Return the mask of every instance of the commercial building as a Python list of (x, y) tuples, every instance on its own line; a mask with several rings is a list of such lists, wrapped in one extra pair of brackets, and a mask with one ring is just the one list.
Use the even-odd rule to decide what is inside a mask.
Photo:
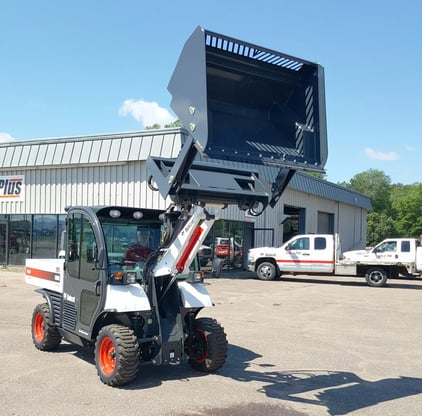
[[(60, 235), (65, 226), (65, 207), (71, 205), (104, 205), (133, 206), (163, 210), (171, 203), (149, 187), (146, 161), (149, 155), (176, 159), (187, 133), (183, 128), (134, 132), (13, 142), (0, 144), (0, 265), (23, 265), (27, 257), (40, 258), (57, 257), (60, 247)], [(260, 216), (253, 217), (233, 206), (227, 207), (222, 213), (205, 243), (216, 252), (218, 246), (228, 242), (227, 260), (231, 267), (244, 267), (244, 254), (249, 247), (264, 245), (278, 245), (294, 234), (301, 233), (340, 233), (343, 250), (365, 247), (367, 211), (371, 209), (369, 197), (299, 172), (294, 176), (281, 199), (273, 209), (269, 208)], [(260, 167), (263, 177), (273, 177), (270, 167)]]

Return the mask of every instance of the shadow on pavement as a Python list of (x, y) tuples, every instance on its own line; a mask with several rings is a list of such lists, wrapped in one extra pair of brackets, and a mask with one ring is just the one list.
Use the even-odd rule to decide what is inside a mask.
[[(259, 382), (262, 386), (257, 390), (270, 398), (325, 407), (330, 415), (344, 415), (354, 411), (385, 402), (422, 393), (422, 379), (418, 378), (402, 376), (374, 381), (367, 381), (350, 372), (327, 370), (310, 370), (272, 371), (274, 365), (270, 363), (253, 363), (262, 356), (250, 350), (231, 344), (228, 349), (228, 356), (225, 366), (217, 372), (220, 376), (227, 377), (239, 382)], [(121, 386), (120, 389), (133, 390), (154, 388), (169, 380), (177, 380), (181, 382), (188, 382), (191, 378), (206, 377), (206, 374), (192, 370), (187, 363), (175, 367), (169, 366), (141, 366), (137, 379), (129, 385)], [(92, 349), (63, 343), (56, 353), (71, 353), (93, 366), (92, 370), (96, 372)]]
[(321, 406), (325, 407), (330, 415), (342, 415), (381, 403), (422, 393), (422, 379), (402, 376), (397, 378), (391, 378), (374, 381), (367, 381), (350, 372), (326, 370), (295, 370), (282, 372), (276, 371), (271, 371), (272, 364), (250, 364), (250, 362), (261, 356), (243, 348), (230, 344), (228, 361), (221, 374), (243, 382), (259, 382), (265, 384), (259, 390), (268, 397), (278, 399)]

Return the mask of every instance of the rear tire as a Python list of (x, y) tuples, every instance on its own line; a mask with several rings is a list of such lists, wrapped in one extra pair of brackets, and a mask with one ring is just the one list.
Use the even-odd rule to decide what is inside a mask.
[(38, 350), (45, 351), (51, 351), (57, 349), (62, 339), (57, 327), (52, 323), (52, 319), (49, 307), (47, 303), (40, 304), (35, 307), (32, 318), (31, 330), (33, 343)]
[(374, 267), (367, 270), (365, 276), (367, 284), (372, 287), (380, 287), (385, 286), (388, 277), (386, 271), (382, 268), (378, 267)]
[(140, 362), (140, 350), (138, 341), (132, 329), (121, 325), (113, 324), (103, 327), (100, 331), (97, 337), (95, 345), (95, 362), (98, 375), (103, 383), (110, 386), (117, 386), (125, 384), (135, 379), (138, 373)]
[(227, 345), (228, 343), (224, 329), (215, 319), (209, 318), (199, 318), (195, 320), (194, 335), (190, 335), (186, 341), (186, 352), (189, 358), (188, 362), (192, 368), (198, 371), (209, 373), (217, 370), (222, 367), (225, 362), (227, 354)]
[(278, 276), (277, 271), (276, 265), (274, 263), (270, 262), (263, 262), (258, 265), (258, 266), (256, 271), (257, 275), (260, 280), (273, 280)]

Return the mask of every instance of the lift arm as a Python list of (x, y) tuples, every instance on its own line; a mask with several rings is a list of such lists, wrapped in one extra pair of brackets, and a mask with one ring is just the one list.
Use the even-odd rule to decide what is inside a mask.
[[(322, 172), (327, 158), (327, 145), (325, 111), (324, 71), (321, 65), (209, 31), (198, 27), (186, 41), (168, 86), (172, 99), (171, 106), (186, 129), (186, 139), (177, 158), (171, 159), (152, 157), (148, 159), (149, 184), (152, 189), (159, 190), (163, 198), (171, 197), (174, 205), (167, 212), (163, 222), (171, 225), (171, 238), (162, 248), (153, 268), (155, 276), (172, 275), (186, 271), (215, 220), (215, 216), (208, 211), (208, 207), (236, 205), (242, 210), (258, 216), (269, 205), (274, 208), (297, 169)], [(278, 167), (278, 171), (273, 178), (262, 179), (262, 166)]]

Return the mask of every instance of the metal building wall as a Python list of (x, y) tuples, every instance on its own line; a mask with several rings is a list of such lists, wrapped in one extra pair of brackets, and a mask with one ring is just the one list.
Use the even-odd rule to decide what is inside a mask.
[[(2, 174), (25, 174), (25, 200), (21, 202), (0, 202), (0, 214), (63, 214), (66, 205), (112, 205), (135, 206), (157, 209), (165, 209), (171, 201), (163, 199), (160, 194), (149, 189), (147, 185), (146, 161), (132, 161), (123, 163), (60, 168), (43, 168), (9, 171)], [(283, 241), (283, 229), (281, 223), (285, 204), (306, 210), (305, 233), (317, 233), (318, 211), (334, 214), (334, 232), (340, 233), (343, 251), (365, 247), (367, 211), (359, 207), (319, 197), (295, 190), (287, 189), (274, 209), (269, 207), (259, 217), (250, 217), (236, 206), (230, 206), (220, 212), (219, 218), (238, 221), (253, 221), (255, 228), (274, 229), (274, 245), (281, 245)], [(254, 246), (260, 246), (266, 244), (258, 235)]]
[(0, 214), (64, 214), (64, 208), (69, 205), (111, 205), (140, 206), (157, 209), (165, 209), (167, 203), (158, 192), (151, 191), (147, 185), (146, 162), (141, 161), (118, 164), (111, 164), (62, 168), (30, 169), (23, 171), (16, 170), (4, 174), (25, 175), (25, 200), (21, 202), (0, 202)]
[(64, 207), (68, 205), (88, 205), (117, 204), (133, 206), (146, 205), (151, 208), (163, 209), (167, 205), (157, 192), (150, 191), (147, 186), (146, 161), (149, 155), (171, 158), (177, 157), (185, 133), (181, 128), (103, 135), (16, 142), (0, 145), (0, 175), (24, 175), (25, 197), (23, 201), (0, 201), (0, 214), (57, 214), (64, 213)]

